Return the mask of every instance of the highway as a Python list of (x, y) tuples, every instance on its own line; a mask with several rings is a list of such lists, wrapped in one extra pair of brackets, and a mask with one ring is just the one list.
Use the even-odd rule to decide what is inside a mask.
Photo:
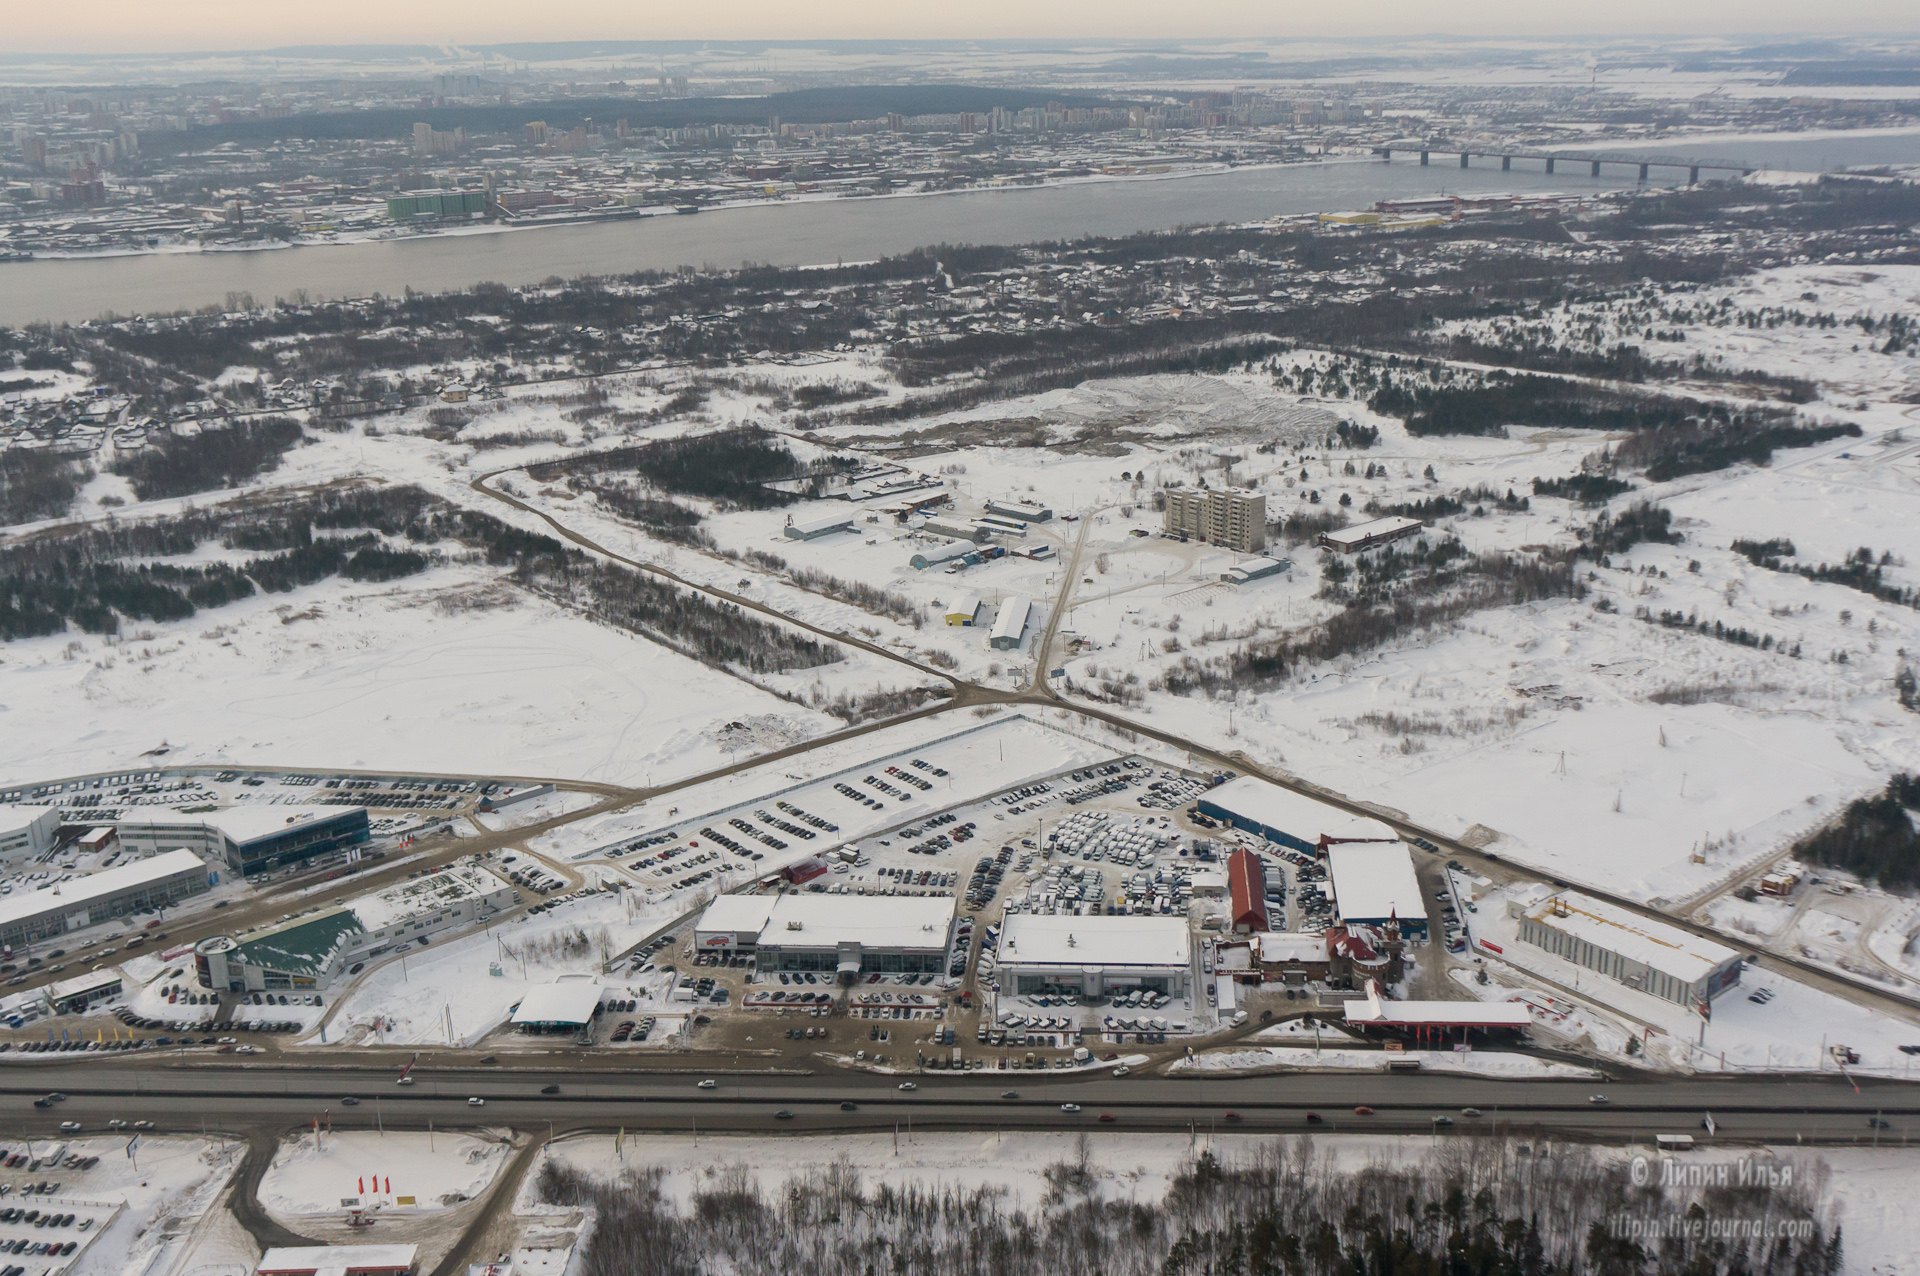
[[(1724, 1141), (1903, 1143), (1920, 1133), (1920, 1089), (1907, 1083), (1861, 1080), (1858, 1090), (1842, 1076), (1544, 1081), (1429, 1074), (1314, 1074), (1217, 1078), (1002, 1072), (915, 1076), (913, 1092), (899, 1090), (902, 1077), (841, 1071), (788, 1075), (714, 1073), (714, 1089), (698, 1089), (701, 1072), (609, 1074), (603, 1070), (470, 1068), (417, 1072), (415, 1085), (398, 1086), (395, 1069), (210, 1065), (90, 1069), (9, 1067), (0, 1072), (0, 1128), (22, 1136), (53, 1137), (61, 1121), (78, 1121), (86, 1133), (105, 1132), (107, 1120), (151, 1120), (158, 1131), (291, 1131), (324, 1114), (335, 1129), (511, 1126), (523, 1129), (841, 1133), (892, 1129), (1057, 1130), (1435, 1133), (1435, 1115), (1450, 1116), (1449, 1135), (1485, 1128), (1617, 1141), (1674, 1132), (1706, 1137), (1700, 1123), (1710, 1112)], [(42, 1110), (32, 1100), (57, 1089), (69, 1097)]]

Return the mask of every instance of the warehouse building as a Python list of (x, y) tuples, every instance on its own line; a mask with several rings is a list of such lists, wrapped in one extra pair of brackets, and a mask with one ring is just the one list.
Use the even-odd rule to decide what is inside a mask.
[(1321, 838), (1396, 841), (1398, 836), (1382, 821), (1350, 814), (1338, 808), (1252, 776), (1235, 779), (1202, 795), (1196, 804), (1201, 814), (1275, 843), (1303, 851), (1317, 851)]
[(393, 952), (447, 930), (490, 917), (514, 905), (521, 898), (512, 885), (477, 864), (464, 864), (433, 872), (309, 916), (295, 918), (247, 936), (217, 936), (200, 942), (194, 951), (199, 984), (219, 992), (325, 988), (348, 966)]
[(1246, 848), (1239, 848), (1229, 857), (1227, 867), (1232, 929), (1240, 935), (1268, 931), (1268, 916), (1265, 893), (1265, 867), (1259, 857)]
[(1428, 933), (1426, 909), (1413, 864), (1411, 848), (1398, 840), (1386, 842), (1337, 843), (1327, 847), (1328, 873), (1336, 913), (1342, 925), (1384, 927), (1396, 919), (1402, 935), (1409, 939), (1424, 940)]
[(1290, 571), (1292, 567), (1291, 560), (1268, 557), (1258, 557), (1227, 569), (1220, 576), (1221, 582), (1234, 585), (1242, 585)]
[(191, 850), (244, 876), (300, 863), (331, 851), (366, 842), (371, 834), (367, 809), (360, 807), (264, 804), (232, 808), (203, 815), (169, 811), (144, 811), (115, 823), (121, 843), (133, 854), (180, 848)]
[(1193, 978), (1191, 931), (1185, 918), (1149, 916), (1087, 916), (1017, 913), (1006, 916), (997, 951), (1000, 986), (1014, 995), (1059, 994), (1098, 998), (1137, 989), (1186, 996)]
[(1508, 915), (1517, 921), (1518, 939), (1639, 990), (1689, 1008), (1705, 1006), (1717, 994), (1738, 983), (1744, 959), (1734, 949), (1580, 893), (1538, 886), (1509, 898)]
[(837, 533), (854, 530), (854, 514), (847, 513), (799, 521), (789, 518), (784, 528), (784, 535), (790, 539), (809, 541)]
[(14, 805), (0, 805), (0, 866), (10, 866), (32, 860), (54, 849), (60, 824), (59, 810), (53, 807)]
[(760, 972), (798, 971), (837, 972), (844, 983), (868, 973), (927, 973), (944, 971), (954, 922), (954, 899), (944, 896), (894, 897), (790, 893), (778, 895), (721, 895), (705, 910), (695, 926), (695, 945), (702, 951), (753, 951)]
[(1385, 517), (1350, 527), (1321, 533), (1317, 542), (1319, 547), (1341, 553), (1356, 553), (1419, 534), (1426, 526), (1420, 520), (1404, 517)]
[(958, 627), (971, 627), (976, 624), (982, 607), (982, 600), (978, 594), (967, 594), (947, 608), (945, 615), (946, 625)]
[(1011, 595), (1001, 602), (990, 637), (990, 647), (996, 650), (1017, 650), (1023, 642), (1031, 609), (1031, 601), (1025, 595)]
[(410, 1244), (354, 1245), (280, 1247), (267, 1249), (256, 1268), (256, 1276), (346, 1276), (410, 1276), (415, 1266), (417, 1246)]
[(910, 558), (909, 565), (913, 570), (924, 570), (933, 566), (961, 559), (975, 552), (977, 547), (972, 541), (949, 541), (936, 546), (915, 552)]
[(1227, 488), (1187, 491), (1174, 488), (1166, 491), (1167, 502), (1163, 527), (1167, 535), (1193, 538), (1246, 553), (1258, 553), (1266, 543), (1265, 496), (1248, 490)]
[(990, 500), (985, 503), (985, 510), (989, 513), (1024, 522), (1048, 522), (1053, 516), (1053, 511), (1049, 508), (1023, 502), (1010, 500)]
[(210, 889), (212, 879), (204, 862), (190, 851), (179, 849), (75, 879), (48, 883), (35, 890), (20, 890), (0, 900), (0, 945), (22, 946), (107, 920), (155, 908), (167, 907)]
[(991, 529), (971, 520), (944, 517), (929, 519), (916, 530), (926, 534), (953, 537), (979, 544), (988, 541), (992, 534)]

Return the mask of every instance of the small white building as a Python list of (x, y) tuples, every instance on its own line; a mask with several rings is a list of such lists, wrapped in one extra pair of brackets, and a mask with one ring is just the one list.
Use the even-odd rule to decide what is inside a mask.
[(416, 1262), (417, 1246), (410, 1244), (385, 1245), (298, 1246), (269, 1248), (263, 1255), (256, 1269), (256, 1276), (365, 1276), (411, 1276)]
[(853, 530), (855, 517), (851, 512), (803, 520), (789, 520), (783, 530), (786, 538), (804, 541), (809, 541), (840, 532)]
[(1011, 595), (1002, 602), (998, 611), (990, 637), (990, 647), (996, 650), (1017, 650), (1024, 640), (1032, 605), (1030, 599), (1023, 595)]
[(530, 988), (510, 1016), (511, 1024), (524, 1033), (557, 1033), (578, 1032), (591, 1023), (602, 996), (602, 986), (590, 975), (578, 974), (560, 977), (555, 982)]
[(1317, 544), (1322, 548), (1341, 553), (1357, 553), (1402, 539), (1418, 535), (1426, 526), (1420, 520), (1406, 517), (1393, 516), (1323, 533), (1319, 536)]
[(970, 627), (976, 625), (982, 606), (982, 600), (977, 593), (964, 595), (958, 601), (947, 608), (945, 615), (947, 625), (958, 627)]
[(1183, 997), (1191, 987), (1193, 960), (1191, 931), (1184, 917), (1069, 915), (1016, 913), (1006, 916), (996, 955), (1001, 986), (1014, 994), (1059, 992), (1095, 998), (1138, 988)]

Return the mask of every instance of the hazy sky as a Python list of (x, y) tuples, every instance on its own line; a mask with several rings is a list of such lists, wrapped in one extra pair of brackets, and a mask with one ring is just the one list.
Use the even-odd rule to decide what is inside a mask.
[(554, 5), (505, 0), (90, 0), (78, 10), (40, 0), (18, 0), (0, 26), (0, 51), (141, 52), (262, 48), (296, 44), (405, 43), (484, 43), (578, 39), (800, 38), (1095, 36), (1312, 36), (1444, 32), (1466, 34), (1717, 34), (1910, 32), (1920, 28), (1920, 5), (1911, 0), (1648, 0), (1547, 4), (1534, 0), (1458, 0), (1450, 4), (1389, 0), (1347, 5), (1295, 0), (1216, 0), (1202, 5), (1179, 5), (1160, 0), (886, 0), (705, 0), (566, 0)]

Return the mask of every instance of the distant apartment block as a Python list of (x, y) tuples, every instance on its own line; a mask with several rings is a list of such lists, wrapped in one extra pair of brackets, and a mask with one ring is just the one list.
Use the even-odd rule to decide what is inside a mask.
[(1168, 490), (1164, 530), (1170, 535), (1182, 535), (1247, 553), (1255, 553), (1264, 549), (1266, 524), (1264, 495), (1240, 489), (1193, 490)]

